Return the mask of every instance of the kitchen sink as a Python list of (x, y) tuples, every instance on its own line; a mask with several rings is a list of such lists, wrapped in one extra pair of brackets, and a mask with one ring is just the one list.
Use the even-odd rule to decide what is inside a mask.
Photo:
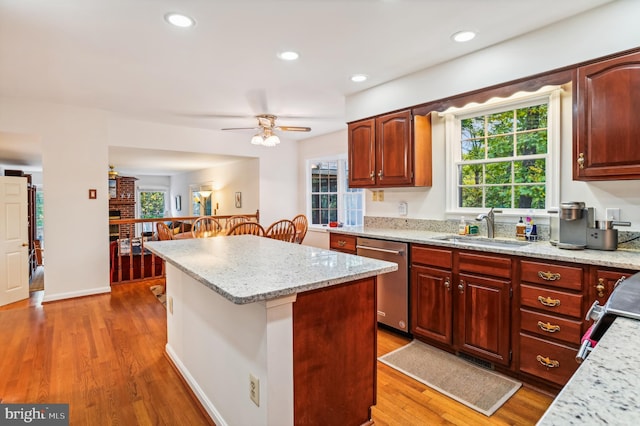
[(530, 244), (530, 242), (524, 241), (493, 239), (481, 237), (464, 236), (456, 235), (447, 235), (442, 237), (434, 237), (433, 240), (445, 241), (462, 244), (469, 245), (504, 248), (518, 248)]

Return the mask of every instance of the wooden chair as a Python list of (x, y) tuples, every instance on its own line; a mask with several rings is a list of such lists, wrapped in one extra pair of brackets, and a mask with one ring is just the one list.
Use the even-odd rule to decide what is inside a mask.
[(218, 235), (222, 231), (222, 227), (218, 220), (212, 217), (206, 216), (197, 218), (192, 225), (191, 231), (193, 238), (203, 238), (212, 237)]
[(303, 214), (299, 214), (293, 218), (292, 222), (293, 222), (296, 228), (296, 234), (294, 242), (301, 244), (305, 237), (308, 229), (308, 222), (307, 217)]
[(265, 234), (264, 228), (257, 222), (252, 222), (246, 221), (237, 224), (228, 229), (226, 235), (242, 235), (247, 234), (260, 236), (264, 236)]
[(230, 217), (226, 219), (225, 227), (228, 231), (230, 229), (237, 224), (252, 221), (249, 217), (241, 215), (236, 215)]
[(156, 226), (157, 228), (158, 240), (173, 240), (173, 233), (171, 229), (163, 222), (157, 222)]
[(288, 242), (294, 242), (296, 235), (296, 228), (295, 224), (291, 220), (285, 219), (281, 219), (271, 224), (267, 229), (265, 233), (266, 237)]

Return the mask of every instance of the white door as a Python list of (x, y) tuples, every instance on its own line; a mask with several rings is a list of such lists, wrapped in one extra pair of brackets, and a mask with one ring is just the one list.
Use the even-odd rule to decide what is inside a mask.
[(27, 179), (20, 177), (14, 177), (0, 176), (0, 307), (29, 297), (28, 241), (27, 204)]

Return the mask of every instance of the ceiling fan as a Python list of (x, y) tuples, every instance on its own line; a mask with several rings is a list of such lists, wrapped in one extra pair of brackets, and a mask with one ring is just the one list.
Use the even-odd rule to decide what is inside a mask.
[(261, 114), (256, 116), (258, 123), (257, 127), (225, 128), (221, 130), (260, 130), (257, 134), (252, 137), (251, 143), (257, 145), (274, 146), (280, 143), (278, 136), (273, 132), (278, 131), (284, 131), (307, 132), (311, 131), (311, 127), (287, 126), (278, 126), (274, 124), (277, 116), (269, 114)]

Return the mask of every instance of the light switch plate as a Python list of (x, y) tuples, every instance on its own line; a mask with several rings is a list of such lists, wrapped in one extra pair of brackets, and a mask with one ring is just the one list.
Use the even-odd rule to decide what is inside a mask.
[(610, 220), (619, 221), (620, 219), (620, 208), (606, 208), (605, 211), (606, 219), (604, 220)]

